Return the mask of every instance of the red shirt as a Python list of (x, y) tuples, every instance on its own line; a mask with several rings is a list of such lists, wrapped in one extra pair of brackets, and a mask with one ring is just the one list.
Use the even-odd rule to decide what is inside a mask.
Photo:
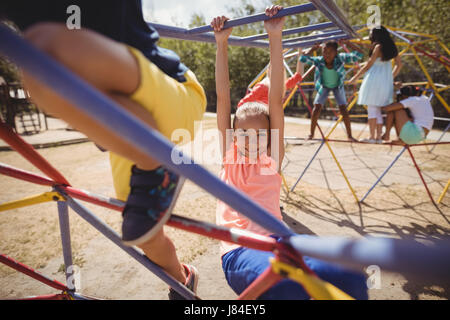
[[(251, 92), (246, 95), (243, 99), (241, 99), (236, 108), (238, 108), (245, 103), (250, 102), (254, 102), (258, 101), (263, 103), (268, 104), (269, 87), (264, 84), (260, 83), (255, 86)], [(285, 85), (287, 89), (293, 89), (297, 83), (302, 81), (302, 75), (296, 72), (291, 78), (287, 79)]]

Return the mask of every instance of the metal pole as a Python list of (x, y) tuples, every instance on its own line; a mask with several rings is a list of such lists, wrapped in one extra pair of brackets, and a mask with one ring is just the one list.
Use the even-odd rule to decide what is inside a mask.
[(0, 137), (9, 145), (26, 159), (50, 178), (56, 182), (62, 184), (66, 185), (70, 185), (68, 181), (43, 157), (29, 144), (23, 139), (14, 132), (10, 127), (0, 120)]
[[(77, 107), (79, 111), (88, 116), (100, 126), (114, 130), (126, 142), (147, 156), (161, 163), (174, 172), (189, 179), (217, 198), (221, 200), (259, 225), (273, 233), (282, 236), (289, 236), (295, 233), (259, 204), (253, 201), (239, 190), (222, 182), (216, 175), (194, 162), (187, 156), (177, 150), (173, 144), (159, 132), (151, 129), (141, 120), (135, 117), (115, 102), (94, 88), (60, 64), (54, 61), (48, 56), (31, 45), (14, 33), (7, 27), (0, 25), (0, 51), (12, 61), (25, 70), (38, 81), (44, 83), (67, 101)], [(172, 156), (174, 152), (181, 156), (181, 163), (175, 163)]]
[(64, 262), (66, 278), (66, 282), (69, 289), (73, 291), (76, 291), (74, 279), (74, 268), (72, 256), (70, 229), (68, 210), (68, 204), (64, 201), (58, 201), (57, 203), (59, 222)]
[(323, 146), (324, 146), (325, 142), (325, 140), (323, 140), (311, 159), (298, 179), (291, 189), (291, 192), (293, 192), (297, 185), (300, 181), (306, 172), (309, 168), (312, 163), (315, 159)]
[(340, 264), (359, 271), (367, 266), (374, 265), (385, 271), (397, 272), (403, 274), (410, 274), (419, 278), (436, 280), (440, 282), (450, 279), (448, 270), (450, 270), (450, 241), (446, 240), (435, 241), (432, 245), (424, 245), (416, 241), (400, 240), (396, 239), (373, 237), (358, 239), (331, 237), (314, 237), (294, 236), (287, 241), (302, 255)]
[[(335, 26), (334, 23), (330, 22), (324, 22), (326, 23), (321, 23), (313, 25), (284, 30), (281, 35), (284, 36), (305, 32), (319, 30), (330, 28)], [(252, 41), (264, 39), (268, 38), (268, 33), (264, 33), (264, 34), (252, 36), (244, 37), (242, 37), (243, 42), (244, 41)]]
[(404, 152), (406, 151), (407, 147), (404, 147), (401, 151), (396, 157), (393, 161), (383, 173), (377, 180), (375, 183), (363, 197), (360, 201), (362, 203), (377, 185), (383, 178), (393, 166), (399, 159)]
[[(271, 18), (264, 13), (249, 16), (232, 20), (228, 20), (224, 25), (224, 29), (257, 22), (264, 21), (268, 20), (301, 13), (317, 10), (315, 6), (311, 3), (285, 8), (279, 11), (276, 15)], [(187, 34), (197, 34), (201, 33), (210, 32), (214, 29), (209, 25), (194, 28), (186, 31)]]
[[(449, 123), (441, 135), (437, 141), (439, 143), (442, 139), (446, 133), (448, 131), (450, 127), (450, 123)], [(430, 154), (434, 149), (437, 146), (435, 145), (429, 150)]]
[(433, 204), (436, 205), (436, 204), (424, 178), (418, 165), (416, 162), (415, 158), (409, 146), (406, 146), (407, 149), (409, 153), (413, 163), (416, 169), (423, 184), (426, 190), (426, 191), (430, 198)]
[(157, 265), (133, 247), (129, 247), (123, 244), (119, 235), (111, 228), (77, 201), (66, 195), (60, 188), (56, 187), (56, 188), (67, 200), (68, 205), (79, 215), (101, 233), (140, 263), (188, 300), (195, 300), (199, 298), (190, 290), (179, 282)]
[(441, 203), (443, 199), (449, 188), (450, 184), (450, 180), (449, 180), (443, 190), (437, 202), (439, 204)]

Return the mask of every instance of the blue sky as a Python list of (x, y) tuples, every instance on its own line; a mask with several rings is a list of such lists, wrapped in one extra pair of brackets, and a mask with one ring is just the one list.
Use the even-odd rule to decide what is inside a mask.
[[(193, 14), (202, 14), (208, 23), (213, 17), (224, 14), (227, 15), (227, 7), (235, 7), (242, 3), (242, 0), (142, 0), (143, 6), (144, 17), (149, 21), (169, 25), (175, 25), (183, 27), (187, 27)], [(250, 0), (251, 3), (256, 6), (262, 6), (268, 1), (264, 0)]]

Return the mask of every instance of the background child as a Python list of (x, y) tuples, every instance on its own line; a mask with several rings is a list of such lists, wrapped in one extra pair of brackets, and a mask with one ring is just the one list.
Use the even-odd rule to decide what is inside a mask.
[[(416, 144), (424, 140), (432, 128), (434, 121), (434, 113), (430, 102), (427, 96), (423, 95), (420, 89), (413, 86), (404, 86), (400, 91), (398, 102), (381, 108), (387, 113), (386, 122), (386, 132), (383, 136), (383, 140), (390, 140), (390, 132), (393, 125), (395, 124), (397, 134), (401, 141), (406, 144)], [(409, 109), (412, 115), (412, 119), (408, 115), (405, 109)]]
[(343, 118), (347, 133), (348, 139), (352, 141), (357, 141), (352, 136), (350, 119), (347, 109), (347, 102), (345, 93), (344, 82), (346, 73), (344, 63), (353, 63), (361, 59), (363, 55), (357, 47), (346, 41), (346, 43), (356, 50), (350, 53), (338, 53), (338, 42), (332, 41), (326, 43), (323, 49), (323, 56), (311, 57), (312, 53), (317, 50), (320, 46), (316, 45), (300, 57), (300, 62), (316, 66), (315, 75), (315, 88), (317, 92), (314, 102), (314, 106), (311, 117), (311, 131), (308, 139), (314, 138), (314, 134), (323, 105), (328, 97), (331, 90), (334, 95), (341, 114)]
[[(371, 29), (370, 38), (372, 46), (369, 54), (370, 58), (367, 62), (350, 81), (354, 85), (361, 75), (365, 74), (362, 84), (359, 91), (358, 104), (368, 106), (368, 120), (371, 138), (364, 140), (371, 143), (382, 143), (381, 135), (382, 131), (383, 120), (380, 107), (387, 105), (393, 102), (394, 88), (394, 79), (400, 71), (402, 65), (398, 50), (388, 31), (385, 27), (382, 26)], [(392, 58), (395, 62), (395, 66), (392, 70)]]
[[(268, 106), (260, 102), (245, 103), (238, 109), (232, 123), (231, 118), (230, 87), (228, 61), (228, 39), (232, 29), (222, 29), (227, 18), (223, 16), (214, 19), (211, 24), (214, 29), (217, 44), (216, 67), (217, 117), (218, 128), (222, 135), (223, 167), (219, 174), (221, 180), (245, 193), (279, 219), (282, 219), (279, 204), (281, 186), (280, 167), (284, 154), (283, 134), (284, 130), (284, 118), (282, 102), (284, 88), (284, 71), (282, 51), (282, 31), (284, 18), (270, 20), (265, 22), (265, 27), (269, 36), (271, 73)], [(239, 295), (269, 266), (269, 257), (273, 257), (272, 253), (255, 250), (228, 243), (222, 241), (221, 246), (223, 271), (230, 286)], [(305, 263), (315, 271), (317, 275), (339, 287), (352, 296), (361, 299), (367, 298), (365, 278), (362, 274), (352, 273), (315, 259), (305, 257)], [(265, 235), (271, 234), (222, 202), (218, 201), (216, 212), (217, 223), (223, 226), (243, 229)], [(260, 299), (308, 299), (309, 297), (301, 285), (291, 280), (285, 279), (262, 295)], [(258, 135), (266, 135), (270, 132), (279, 131), (278, 139), (267, 139), (257, 145), (256, 152), (249, 152), (250, 141)], [(265, 10), (268, 16), (274, 16), (283, 7), (273, 6)], [(243, 134), (246, 142), (239, 146), (239, 138)], [(275, 153), (279, 154), (279, 159), (273, 159)], [(253, 158), (255, 163), (248, 163), (249, 158)]]

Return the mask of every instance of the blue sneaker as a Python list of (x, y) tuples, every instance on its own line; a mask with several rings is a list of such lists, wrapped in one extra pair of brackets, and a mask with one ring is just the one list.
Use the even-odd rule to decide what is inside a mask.
[(122, 238), (124, 244), (131, 246), (139, 245), (144, 243), (151, 239), (160, 230), (170, 217), (173, 208), (184, 181), (180, 181), (179, 177), (165, 168), (161, 167), (150, 171), (141, 170), (133, 165), (130, 183), (131, 190), (127, 200), (126, 205), (123, 211)]

